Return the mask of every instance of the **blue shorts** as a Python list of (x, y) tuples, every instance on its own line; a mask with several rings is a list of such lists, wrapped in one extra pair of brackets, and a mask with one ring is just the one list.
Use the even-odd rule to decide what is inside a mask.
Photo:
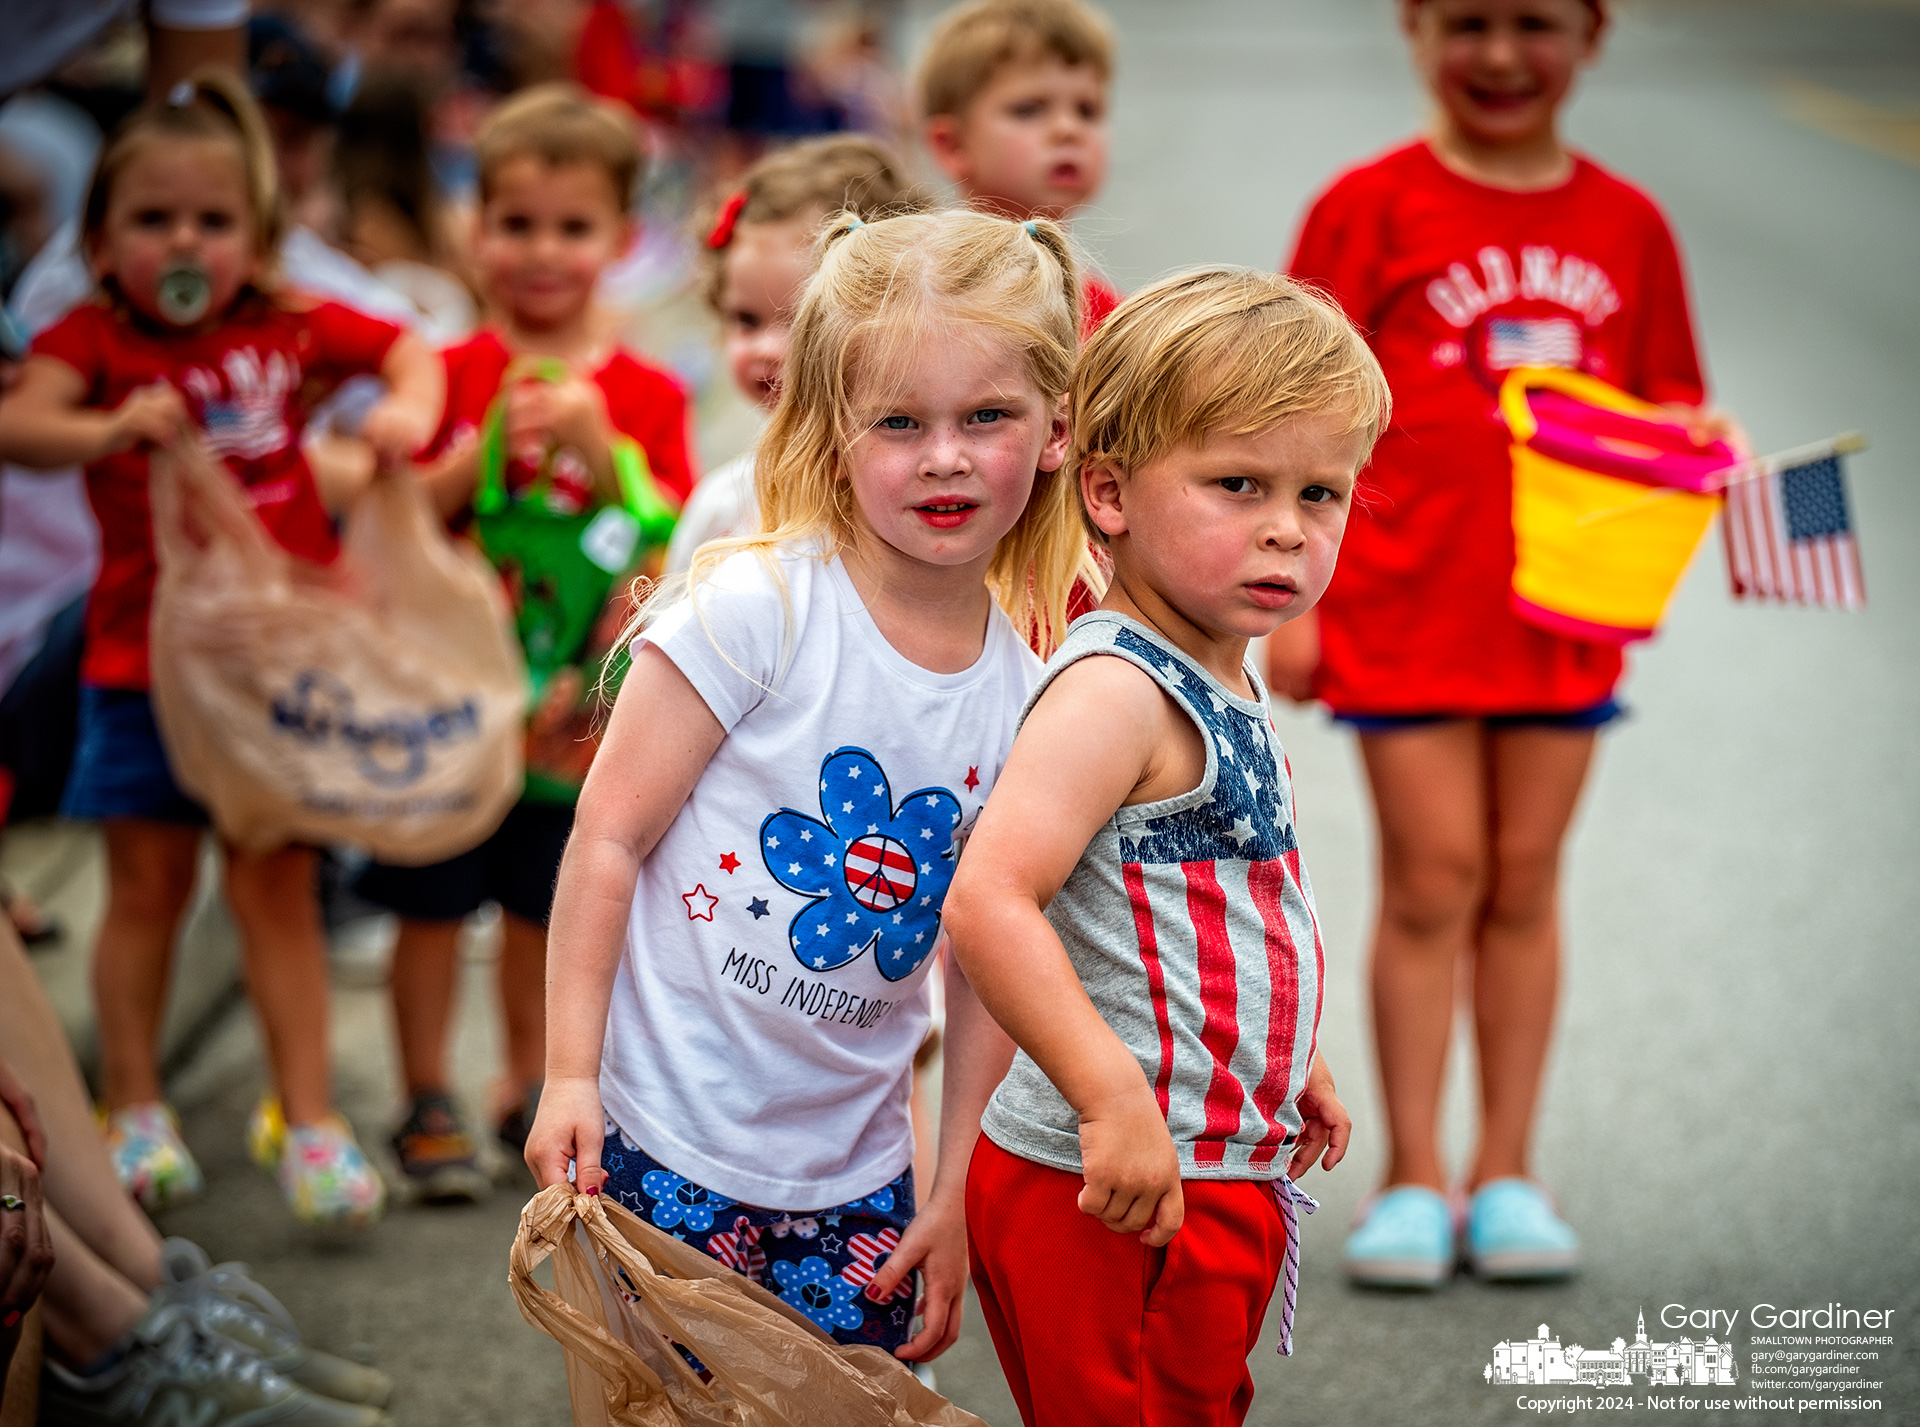
[(83, 685), (80, 690), (78, 736), (60, 811), (63, 816), (79, 820), (141, 819), (203, 827), (209, 821), (205, 810), (185, 794), (175, 781), (155, 722), (149, 695), (145, 690), (114, 689)]
[(499, 828), (480, 846), (438, 863), (411, 867), (371, 862), (352, 887), (357, 896), (404, 917), (424, 921), (457, 921), (477, 910), (487, 900), (496, 901), (504, 911), (543, 927), (548, 924), (559, 866), (573, 822), (573, 806), (524, 801), (512, 806)]
[(878, 1346), (890, 1353), (911, 1338), (916, 1275), (907, 1276), (888, 1303), (878, 1304), (866, 1296), (865, 1286), (888, 1258), (916, 1212), (912, 1166), (891, 1183), (858, 1200), (820, 1210), (774, 1210), (738, 1203), (672, 1172), (639, 1149), (610, 1118), (600, 1161), (608, 1176), (602, 1191), (657, 1227), (696, 1246), (720, 1262), (759, 1282), (842, 1344)]
[(1437, 712), (1393, 715), (1333, 714), (1335, 721), (1349, 726), (1361, 733), (1383, 733), (1453, 721), (1469, 720), (1483, 722), (1491, 729), (1541, 728), (1571, 730), (1590, 730), (1599, 728), (1625, 715), (1627, 711), (1617, 700), (1610, 698), (1601, 703), (1577, 710), (1552, 712), (1527, 712), (1481, 715)]

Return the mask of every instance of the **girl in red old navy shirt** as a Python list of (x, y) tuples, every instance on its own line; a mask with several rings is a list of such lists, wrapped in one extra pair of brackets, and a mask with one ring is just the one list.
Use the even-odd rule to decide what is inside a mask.
[[(1434, 1286), (1452, 1274), (1458, 1246), (1475, 1271), (1491, 1277), (1563, 1277), (1578, 1263), (1578, 1239), (1531, 1176), (1528, 1141), (1550, 1037), (1558, 974), (1557, 883), (1560, 852), (1602, 726), (1618, 715), (1619, 648), (1554, 634), (1519, 620), (1508, 604), (1513, 563), (1509, 454), (1495, 395), (1506, 370), (1522, 365), (1576, 368), (1652, 401), (1687, 408), (1698, 439), (1711, 439), (1726, 423), (1697, 409), (1704, 392), (1679, 258), (1663, 215), (1644, 193), (1563, 146), (1555, 122), (1578, 69), (1595, 58), (1607, 15), (1598, 0), (1402, 0), (1401, 20), (1436, 108), (1428, 135), (1341, 176), (1311, 208), (1290, 269), (1334, 294), (1374, 346), (1394, 390), (1395, 422), (1379, 446), (1332, 585), (1316, 613), (1282, 630), (1269, 649), (1274, 685), (1298, 699), (1317, 697), (1357, 729), (1378, 818), (1383, 886), (1371, 969), (1375, 1030), (1392, 1146), (1382, 1192), (1369, 1201), (1347, 1246), (1348, 1274), (1363, 1284)], [(1483, 1118), (1460, 1227), (1440, 1156), (1436, 1126), (1460, 960), (1470, 964)]]
[[(17, 387), (0, 407), (0, 455), (29, 468), (84, 464), (104, 552), (87, 613), (80, 732), (63, 812), (104, 824), (109, 890), (93, 962), (109, 1145), (121, 1180), (152, 1210), (194, 1194), (202, 1181), (162, 1095), (155, 1055), (173, 941), (195, 879), (204, 812), (175, 785), (149, 704), (148, 623), (156, 570), (148, 501), (149, 451), (191, 423), (236, 473), (264, 524), (284, 547), (317, 562), (333, 557), (334, 535), (299, 445), (308, 398), (352, 373), (379, 373), (391, 391), (367, 416), (363, 434), (388, 461), (409, 457), (435, 430), (445, 385), (433, 353), (392, 325), (275, 289), (269, 264), (279, 236), (273, 158), (261, 118), (236, 80), (211, 70), (134, 115), (103, 150), (85, 206), (84, 237), (101, 292), (37, 339)], [(382, 1184), (330, 1102), (326, 970), (311, 848), (288, 847), (260, 855), (226, 849), (226, 892), (240, 930), (246, 982), (263, 1025), (282, 1128), (258, 1141), (255, 1154), (275, 1166), (290, 1207), (305, 1222), (363, 1225), (381, 1210)]]

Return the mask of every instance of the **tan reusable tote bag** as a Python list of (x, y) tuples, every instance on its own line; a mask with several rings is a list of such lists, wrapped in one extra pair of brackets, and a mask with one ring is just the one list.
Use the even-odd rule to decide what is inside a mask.
[(409, 474), (383, 474), (350, 511), (338, 562), (319, 568), (280, 548), (258, 520), (237, 480), (195, 436), (153, 456), (151, 490), (159, 573), (151, 612), (151, 679), (154, 710), (177, 782), (206, 807), (223, 838), (255, 852), (292, 842), (360, 845), (384, 861), (414, 866), (441, 860), (479, 844), (495, 829), (521, 791), (526, 678), (498, 579), (478, 556), (454, 547)]
[[(601, 1196), (578, 1195), (564, 1183), (540, 1191), (524, 1208), (510, 1258), (510, 1285), (524, 1318), (565, 1348), (574, 1427), (986, 1427), (985, 1423), (922, 1385), (905, 1365), (878, 1347), (842, 1347), (771, 1292)], [(551, 1255), (557, 1294), (536, 1283), (533, 1271)], [(698, 1358), (711, 1376), (706, 1382), (671, 1345), (678, 1343)]]

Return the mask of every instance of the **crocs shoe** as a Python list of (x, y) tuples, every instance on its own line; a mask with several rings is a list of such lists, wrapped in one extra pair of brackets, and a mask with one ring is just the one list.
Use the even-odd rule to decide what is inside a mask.
[(401, 1171), (406, 1194), (416, 1203), (435, 1204), (460, 1202), (477, 1203), (486, 1198), (492, 1185), (478, 1164), (476, 1144), (462, 1123), (452, 1100), (444, 1094), (431, 1093), (414, 1096), (408, 1117), (394, 1133), (390, 1141)]
[(346, 1121), (337, 1113), (311, 1125), (287, 1126), (276, 1172), (284, 1195), (297, 1220), (312, 1226), (363, 1228), (379, 1218), (385, 1206), (385, 1185), (365, 1156)]
[(271, 1173), (278, 1169), (286, 1135), (287, 1127), (279, 1101), (274, 1096), (262, 1096), (250, 1114), (246, 1130), (246, 1142), (249, 1155), (256, 1167)]
[(267, 1367), (310, 1392), (340, 1402), (378, 1408), (388, 1404), (393, 1384), (384, 1372), (305, 1346), (289, 1313), (271, 1293), (251, 1278), (245, 1264), (234, 1262), (213, 1266), (204, 1250), (187, 1239), (165, 1239), (162, 1250), (162, 1287), (155, 1293), (155, 1302), (182, 1306), (203, 1330), (226, 1338), (255, 1353)]
[(178, 1120), (172, 1109), (162, 1102), (146, 1102), (102, 1115), (106, 1147), (118, 1180), (150, 1214), (196, 1198), (203, 1190), (202, 1172), (181, 1138)]
[(1467, 1208), (1466, 1243), (1468, 1266), (1477, 1277), (1494, 1280), (1550, 1280), (1570, 1277), (1580, 1262), (1579, 1236), (1558, 1216), (1544, 1188), (1523, 1178), (1504, 1178), (1486, 1183), (1473, 1193)]
[(1436, 1288), (1450, 1277), (1454, 1263), (1454, 1230), (1447, 1201), (1438, 1191), (1419, 1185), (1402, 1185), (1384, 1190), (1364, 1206), (1360, 1220), (1348, 1237), (1343, 1250), (1344, 1267), (1350, 1282), (1369, 1287)]

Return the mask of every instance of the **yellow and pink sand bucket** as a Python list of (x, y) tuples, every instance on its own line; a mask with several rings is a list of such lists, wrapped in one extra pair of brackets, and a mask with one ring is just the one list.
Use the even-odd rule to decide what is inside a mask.
[(1651, 636), (1722, 500), (1719, 490), (1725, 472), (1741, 459), (1724, 441), (1699, 448), (1672, 414), (1588, 376), (1562, 369), (1518, 368), (1509, 373), (1501, 387), (1500, 406), (1511, 436), (1514, 554), (1511, 602), (1520, 618), (1556, 633), (1593, 642), (1622, 644)]

